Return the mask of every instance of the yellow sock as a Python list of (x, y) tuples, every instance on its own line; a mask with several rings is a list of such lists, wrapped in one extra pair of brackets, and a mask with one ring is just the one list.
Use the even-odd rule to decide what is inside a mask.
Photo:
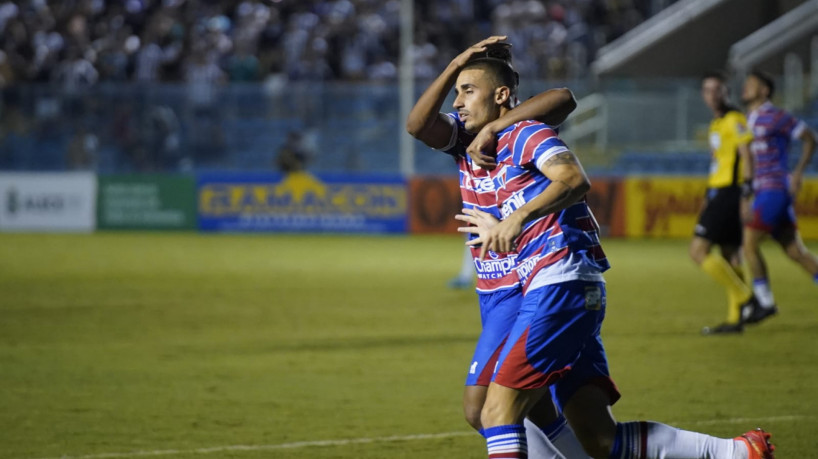
[(735, 266), (731, 264), (731, 266), (733, 270), (741, 281), (746, 284), (746, 276), (743, 267), (739, 266)]
[(701, 265), (702, 270), (726, 289), (728, 297), (728, 306), (727, 323), (735, 323), (739, 321), (741, 316), (740, 305), (750, 299), (752, 292), (748, 286), (739, 278), (731, 265), (720, 255), (710, 253), (704, 260)]

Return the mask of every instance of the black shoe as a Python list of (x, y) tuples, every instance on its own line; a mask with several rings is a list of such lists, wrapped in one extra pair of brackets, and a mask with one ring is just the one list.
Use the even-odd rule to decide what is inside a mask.
[(715, 335), (734, 334), (743, 333), (743, 324), (740, 322), (737, 323), (725, 323), (718, 325), (714, 327), (703, 327), (702, 332), (703, 335)]
[(755, 298), (752, 298), (753, 303), (749, 305), (750, 301), (742, 307), (742, 319), (745, 324), (755, 324), (764, 320), (777, 314), (778, 310), (777, 306), (774, 305), (768, 308), (761, 306)]

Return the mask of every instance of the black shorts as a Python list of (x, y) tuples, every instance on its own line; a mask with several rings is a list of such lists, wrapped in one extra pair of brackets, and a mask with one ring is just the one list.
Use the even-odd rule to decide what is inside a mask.
[(696, 236), (701, 237), (715, 244), (722, 245), (740, 246), (742, 241), (742, 224), (740, 216), (741, 189), (737, 186), (708, 189), (706, 205), (700, 216), (694, 232)]

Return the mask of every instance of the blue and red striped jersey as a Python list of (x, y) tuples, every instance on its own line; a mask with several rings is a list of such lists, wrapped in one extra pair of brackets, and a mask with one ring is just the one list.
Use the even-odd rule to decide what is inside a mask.
[[(465, 208), (476, 208), (500, 218), (493, 182), (488, 171), (474, 165), (466, 151), (474, 136), (467, 132), (457, 113), (446, 114), (452, 122), (453, 128), (453, 134), (448, 146), (442, 149), (454, 158), (459, 168), (459, 181), (462, 201)], [(501, 253), (490, 251), (484, 260), (479, 260), (480, 246), (473, 246), (471, 250), (477, 274), (477, 292), (486, 293), (508, 288), (519, 287), (519, 281), (514, 270), (517, 253)], [(477, 237), (473, 235), (469, 239)]]
[(805, 123), (784, 110), (773, 106), (770, 102), (766, 102), (751, 112), (748, 118), (748, 123), (754, 138), (750, 146), (754, 161), (754, 186), (755, 190), (776, 189), (788, 189), (788, 152), (791, 141), (798, 138), (807, 127)]
[[(557, 213), (547, 215), (526, 223), (516, 241), (517, 253), (517, 273), (525, 290), (540, 286), (573, 280), (604, 281), (602, 274), (610, 266), (599, 240), (599, 227), (587, 203), (584, 199)], [(551, 127), (537, 121), (524, 121), (510, 127), (500, 133), (497, 148), (498, 167), (491, 173), (501, 217), (505, 218), (540, 194), (551, 184), (551, 180), (540, 170), (547, 159), (559, 153), (568, 152), (568, 148)]]

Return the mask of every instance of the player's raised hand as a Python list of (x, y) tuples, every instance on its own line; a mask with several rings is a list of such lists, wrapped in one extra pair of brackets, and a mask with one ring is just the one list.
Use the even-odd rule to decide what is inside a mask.
[(497, 165), (496, 160), (497, 130), (493, 127), (492, 123), (488, 123), (479, 131), (466, 150), (472, 161), (477, 166), (487, 170), (493, 170)]
[(491, 36), (473, 45), (454, 58), (451, 62), (459, 68), (464, 66), (474, 54), (485, 51), (488, 45), (499, 43), (507, 39), (507, 36)]

